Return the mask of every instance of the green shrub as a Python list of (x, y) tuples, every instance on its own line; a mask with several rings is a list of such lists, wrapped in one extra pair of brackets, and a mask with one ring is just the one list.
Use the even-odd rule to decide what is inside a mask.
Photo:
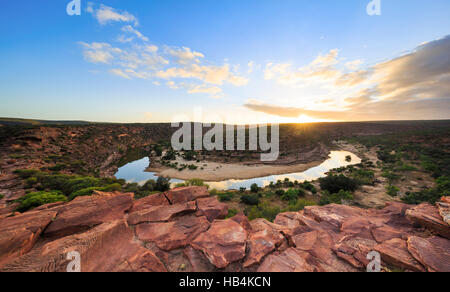
[(73, 193), (69, 196), (69, 200), (72, 200), (78, 197), (83, 196), (91, 196), (95, 190), (96, 191), (109, 192), (120, 191), (122, 190), (122, 186), (120, 184), (116, 183), (108, 186), (102, 187), (91, 187), (84, 189), (79, 190)]
[(306, 181), (304, 182), (300, 184), (299, 184), (301, 188), (303, 188), (305, 190), (309, 191), (313, 194), (317, 194), (317, 190), (315, 186), (310, 182), (308, 181)]
[(276, 195), (281, 197), (285, 195), (285, 191), (281, 189), (278, 190), (277, 189), (275, 193)]
[(191, 180), (187, 180), (183, 183), (178, 184), (175, 186), (180, 187), (197, 186), (206, 186), (203, 180), (201, 179), (189, 179)]
[(349, 155), (345, 157), (345, 159), (347, 162), (351, 162), (352, 161), (352, 157)]
[(241, 202), (247, 205), (258, 205), (259, 203), (259, 196), (256, 194), (252, 194), (250, 195), (243, 195), (241, 198)]
[(234, 196), (233, 193), (229, 192), (224, 192), (226, 193), (219, 193), (218, 196), (219, 197), (219, 201), (224, 202), (228, 202), (232, 200)]
[(237, 210), (233, 208), (228, 210), (228, 216), (227, 214), (226, 219), (231, 218), (237, 215), (238, 214), (238, 210)]
[(157, 181), (156, 182), (156, 186), (155, 190), (162, 192), (166, 192), (166, 191), (170, 190), (171, 185), (170, 182), (171, 179), (170, 178), (158, 177)]
[(27, 189), (31, 188), (38, 183), (38, 179), (35, 177), (30, 177), (25, 180), (25, 186), (24, 184), (25, 189)]
[(40, 172), (37, 170), (32, 169), (28, 169), (26, 170), (17, 170), (13, 172), (22, 178), (22, 179), (26, 179), (31, 177), (34, 176)]
[(341, 190), (339, 192), (334, 194), (329, 195), (331, 194), (325, 192), (322, 196), (319, 203), (321, 206), (330, 204), (334, 203), (335, 204), (342, 204), (343, 201), (350, 201), (354, 200), (354, 197), (352, 193), (347, 191)]
[(103, 185), (100, 179), (92, 177), (75, 177), (69, 179), (65, 182), (63, 187), (62, 190), (64, 194), (68, 195), (80, 190), (85, 189), (91, 187), (99, 186)]
[(176, 160), (176, 152), (173, 150), (169, 150), (162, 159), (162, 160), (169, 161)]
[(263, 218), (269, 221), (273, 222), (278, 214), (281, 213), (281, 209), (279, 207), (273, 206), (267, 203), (262, 203), (257, 206), (253, 206), (247, 209), (246, 212), (247, 215), (249, 220), (255, 220), (253, 219)]
[(343, 175), (335, 175), (331, 174), (327, 176), (327, 177), (319, 179), (320, 185), (322, 190), (325, 190), (333, 194), (338, 193), (342, 190), (346, 191), (350, 191), (352, 192), (356, 190), (357, 186), (356, 182), (354, 180)]
[(382, 177), (386, 178), (390, 184), (391, 184), (400, 179), (401, 176), (391, 171), (387, 170), (386, 170), (382, 173)]
[(442, 176), (436, 180), (437, 187), (435, 188), (413, 193), (408, 192), (402, 199), (405, 203), (412, 204), (419, 204), (425, 202), (432, 204), (434, 204), (439, 201), (441, 197), (446, 196), (450, 196), (450, 177), (446, 176)]
[(245, 187), (240, 187), (239, 191), (242, 193), (246, 192), (247, 188)]
[(375, 175), (374, 171), (362, 169), (358, 169), (353, 172), (351, 176), (358, 185), (374, 185), (375, 181)]
[(259, 188), (258, 184), (254, 183), (255, 184), (252, 184), (250, 188), (251, 192), (255, 193), (259, 192), (260, 188)]
[(386, 190), (387, 194), (393, 197), (399, 196), (398, 195), (400, 190), (398, 187), (392, 185), (388, 185), (386, 188)]
[(53, 171), (60, 171), (67, 168), (67, 165), (65, 164), (57, 164), (54, 166), (48, 167), (48, 170)]
[(142, 187), (139, 189), (142, 191), (147, 191), (151, 192), (155, 191), (156, 187), (156, 181), (152, 179), (151, 179), (147, 181), (146, 181)]
[(298, 199), (301, 193), (302, 192), (298, 189), (289, 189), (289, 190), (285, 192), (285, 193), (281, 198), (283, 201), (296, 202)]
[(1, 194), (0, 195), (0, 199), (1, 201), (4, 197), (5, 199), (5, 195)]
[(66, 202), (68, 198), (60, 192), (56, 191), (50, 192), (37, 192), (28, 194), (16, 201), (19, 205), (17, 211), (22, 213), (34, 208), (44, 205), (52, 203), (61, 202)]
[(283, 212), (297, 212), (302, 210), (307, 206), (312, 206), (316, 205), (316, 202), (304, 199), (298, 199), (296, 203), (290, 204), (289, 205)]

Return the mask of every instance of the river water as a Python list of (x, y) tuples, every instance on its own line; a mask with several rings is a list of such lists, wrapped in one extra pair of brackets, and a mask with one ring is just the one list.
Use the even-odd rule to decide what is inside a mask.
[[(251, 185), (255, 183), (262, 187), (269, 185), (271, 181), (275, 183), (279, 180), (284, 181), (285, 178), (289, 178), (292, 181), (299, 181), (299, 182), (315, 180), (325, 176), (327, 172), (333, 169), (361, 163), (361, 159), (352, 153), (345, 151), (332, 151), (329, 156), (331, 157), (318, 166), (310, 168), (304, 172), (270, 176), (241, 180), (227, 180), (219, 182), (207, 182), (211, 189), (225, 190), (238, 189), (242, 187), (249, 189)], [(145, 169), (149, 166), (150, 162), (149, 158), (145, 156), (145, 158), (129, 163), (119, 169), (115, 176), (119, 179), (124, 179), (130, 183), (137, 183), (142, 184), (151, 179), (157, 180), (158, 176), (153, 172), (145, 172)], [(183, 182), (182, 180), (172, 179), (171, 183), (178, 183)], [(346, 161), (346, 156), (351, 156), (351, 161)]]

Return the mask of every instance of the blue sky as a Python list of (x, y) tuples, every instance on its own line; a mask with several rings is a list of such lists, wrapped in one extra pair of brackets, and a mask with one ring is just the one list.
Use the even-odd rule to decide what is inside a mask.
[[(60, 120), (79, 120), (121, 122), (159, 122), (185, 118), (242, 123), (261, 121), (295, 122), (329, 120), (449, 118), (448, 69), (434, 66), (437, 58), (444, 66), (449, 59), (448, 45), (450, 1), (446, 0), (423, 1), (381, 0), (382, 16), (369, 16), (366, 12), (367, 0), (325, 1), (279, 0), (188, 0), (161, 0), (155, 1), (127, 0), (81, 1), (82, 16), (68, 16), (65, 9), (70, 0), (22, 1), (4, 0), (0, 13), (0, 101), (0, 116)], [(193, 117), (194, 108), (202, 108), (202, 117)], [(404, 86), (402, 93), (394, 92), (392, 84)], [(399, 116), (393, 113), (404, 107), (409, 111)], [(408, 73), (408, 84), (402, 81), (403, 71)], [(428, 85), (440, 81), (439, 91)], [(426, 84), (420, 77), (429, 71)], [(390, 113), (384, 108), (399, 107)], [(413, 64), (423, 64), (416, 69)], [(389, 80), (384, 75), (394, 76)]]

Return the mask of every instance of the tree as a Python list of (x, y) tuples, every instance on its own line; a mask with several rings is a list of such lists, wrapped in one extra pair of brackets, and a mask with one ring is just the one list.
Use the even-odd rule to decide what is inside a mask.
[(329, 193), (333, 194), (337, 193), (342, 190), (346, 191), (350, 191), (352, 192), (356, 190), (357, 186), (356, 182), (350, 178), (347, 177), (341, 174), (342, 175), (335, 175), (331, 174), (326, 177), (319, 180), (321, 189), (324, 190), (328, 191)]
[(170, 185), (171, 187), (170, 180), (171, 180), (170, 178), (158, 177), (157, 182), (156, 180), (156, 185), (155, 190), (162, 192), (164, 192), (170, 190)]
[(260, 190), (259, 186), (255, 183), (251, 185), (251, 192), (256, 193)]

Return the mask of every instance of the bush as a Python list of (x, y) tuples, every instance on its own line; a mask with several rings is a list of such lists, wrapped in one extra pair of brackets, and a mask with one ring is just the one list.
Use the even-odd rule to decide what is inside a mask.
[(316, 187), (310, 182), (306, 181), (301, 184), (300, 183), (301, 188), (305, 189), (305, 190), (309, 191), (313, 194), (317, 194), (317, 190)]
[(301, 193), (301, 191), (297, 189), (289, 189), (289, 190), (285, 192), (285, 194), (280, 198), (284, 201), (295, 202), (298, 200), (299, 196)]
[(282, 212), (297, 212), (302, 210), (307, 206), (313, 206), (317, 204), (313, 201), (308, 200), (304, 199), (299, 199), (295, 204), (291, 204)]
[(122, 190), (122, 186), (120, 184), (116, 183), (108, 186), (102, 187), (91, 187), (84, 189), (79, 190), (73, 193), (69, 196), (69, 200), (72, 200), (78, 197), (83, 196), (91, 196), (95, 190), (96, 191), (109, 192), (120, 191)]
[(345, 157), (345, 159), (347, 162), (351, 162), (352, 161), (352, 157), (349, 155)]
[(31, 177), (34, 176), (40, 172), (37, 170), (30, 169), (26, 170), (17, 170), (13, 172), (22, 178), (22, 179), (26, 179)]
[(169, 150), (162, 159), (162, 160), (169, 161), (176, 160), (176, 152), (173, 150)]
[(240, 192), (242, 193), (246, 192), (247, 188), (245, 187), (240, 187)]
[(352, 193), (347, 191), (341, 190), (339, 192), (334, 194), (324, 193), (321, 198), (319, 204), (321, 206), (330, 204), (334, 203), (335, 204), (342, 204), (343, 201), (352, 201), (354, 198)]
[(374, 172), (370, 170), (358, 169), (352, 173), (352, 177), (358, 185), (374, 185), (375, 181), (375, 174)]
[(276, 195), (281, 197), (285, 195), (285, 191), (281, 189), (277, 190), (275, 193)]
[(234, 195), (232, 195), (234, 194), (230, 192), (227, 192), (223, 193), (219, 193), (218, 196), (219, 197), (219, 201), (223, 202), (227, 202), (232, 200)]
[(63, 188), (60, 190), (62, 190), (64, 194), (68, 195), (80, 190), (85, 189), (90, 187), (101, 186), (102, 184), (101, 180), (97, 178), (91, 177), (76, 177), (74, 178), (70, 178), (67, 182), (63, 183)]
[(162, 192), (164, 192), (170, 190), (170, 185), (171, 187), (170, 180), (171, 180), (170, 178), (158, 177), (158, 178), (156, 182), (156, 186), (155, 190)]
[(228, 210), (228, 216), (227, 214), (226, 219), (231, 218), (237, 215), (238, 214), (238, 210), (233, 208)]
[(260, 188), (259, 187), (255, 182), (254, 184), (252, 184), (250, 188), (251, 192), (255, 193), (259, 192)]
[(259, 203), (259, 196), (257, 194), (253, 194), (251, 195), (243, 195), (241, 198), (241, 202), (247, 205), (252, 205), (252, 206), (260, 204)]
[(400, 191), (398, 187), (392, 185), (388, 185), (386, 188), (386, 190), (387, 194), (393, 197), (394, 197), (398, 196), (399, 192)]
[(66, 202), (68, 198), (60, 192), (56, 191), (50, 192), (37, 192), (28, 194), (16, 201), (19, 205), (17, 211), (22, 213), (37, 207), (48, 204), (52, 203), (61, 202)]
[(450, 196), (450, 177), (446, 176), (442, 176), (436, 180), (437, 187), (432, 189), (424, 190), (420, 192), (412, 193), (407, 193), (402, 199), (405, 203), (412, 204), (419, 204), (425, 202), (432, 204), (434, 204), (439, 201), (441, 197), (446, 196)]
[(0, 194), (0, 200), (1, 200), (6, 197), (2, 194)]
[(150, 180), (149, 180), (140, 188), (142, 192), (143, 191), (147, 191), (151, 192), (155, 191), (156, 187), (156, 181), (152, 179)]
[(194, 151), (189, 151), (183, 154), (185, 155), (183, 156), (185, 160), (190, 161), (196, 160), (196, 155), (198, 154)]
[(339, 193), (340, 190), (348, 191), (352, 192), (356, 190), (357, 186), (356, 182), (353, 180), (341, 174), (342, 175), (335, 175), (331, 174), (326, 177), (319, 180), (320, 184), (322, 190), (325, 190), (332, 194)]
[(282, 212), (280, 208), (275, 206), (275, 207), (270, 206), (270, 204), (266, 203), (262, 203), (257, 206), (253, 206), (246, 210), (246, 214), (247, 214), (249, 220), (255, 220), (253, 219), (263, 218), (269, 221), (273, 222), (278, 214)]

